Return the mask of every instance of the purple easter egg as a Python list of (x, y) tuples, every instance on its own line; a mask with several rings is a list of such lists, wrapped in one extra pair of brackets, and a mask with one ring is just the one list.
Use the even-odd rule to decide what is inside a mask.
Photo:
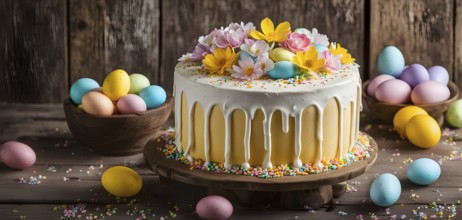
[(419, 64), (412, 64), (403, 70), (402, 75), (401, 73), (400, 79), (404, 81), (410, 85), (413, 88), (418, 84), (422, 82), (430, 80), (429, 74), (427, 70), (423, 65)]
[(438, 82), (444, 84), (442, 85), (447, 85), (449, 81), (449, 74), (445, 67), (439, 66), (433, 66), (428, 69), (430, 80)]

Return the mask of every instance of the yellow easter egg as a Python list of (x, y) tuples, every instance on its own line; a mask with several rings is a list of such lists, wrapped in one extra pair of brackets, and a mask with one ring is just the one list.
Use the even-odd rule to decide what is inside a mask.
[(275, 63), (281, 61), (291, 61), (292, 59), (295, 55), (294, 53), (284, 48), (280, 47), (279, 47), (272, 50), (271, 51), (269, 55), (270, 59), (274, 61)]
[(406, 138), (406, 126), (410, 119), (416, 115), (424, 114), (427, 115), (429, 114), (423, 109), (419, 107), (415, 106), (408, 106), (403, 108), (402, 108), (394, 115), (393, 122), (394, 129), (403, 137)]
[(130, 89), (130, 79), (128, 74), (124, 70), (118, 69), (113, 71), (107, 75), (103, 82), (103, 93), (107, 96), (113, 101), (116, 101), (122, 97), (128, 94), (128, 93)]
[(118, 197), (130, 197), (135, 195), (141, 190), (142, 186), (142, 180), (139, 174), (134, 170), (124, 166), (115, 166), (106, 170), (103, 174), (101, 180), (103, 186), (105, 190), (114, 195)]
[(420, 114), (422, 115), (417, 115), (411, 118), (407, 124), (405, 130), (406, 128), (406, 133), (407, 137), (411, 143), (419, 147), (424, 148), (430, 148), (435, 146), (439, 141), (441, 137), (441, 130), (438, 124), (435, 119), (430, 116), (425, 114)]

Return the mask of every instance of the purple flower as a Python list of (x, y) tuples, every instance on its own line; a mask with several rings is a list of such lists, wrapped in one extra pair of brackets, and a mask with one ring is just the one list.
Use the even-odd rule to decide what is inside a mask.
[(265, 73), (274, 68), (274, 64), (273, 60), (270, 59), (269, 56), (268, 52), (266, 52), (257, 57), (256, 65), (259, 65), (260, 67), (263, 71)]
[(334, 71), (339, 70), (342, 68), (342, 65), (339, 57), (333, 55), (328, 51), (327, 50), (322, 53), (322, 58), (326, 59), (325, 60), (324, 68), (325, 68), (330, 71)]
[(212, 47), (214, 38), (218, 35), (219, 30), (217, 29), (213, 29), (208, 35), (199, 37), (198, 42), (201, 44), (210, 48)]
[(300, 33), (293, 32), (293, 33), (288, 34), (286, 40), (280, 43), (280, 45), (295, 53), (298, 52), (306, 52), (308, 49), (310, 45), (311, 41), (308, 37), (307, 35)]
[(198, 44), (197, 44), (190, 58), (190, 61), (199, 61), (203, 59), (206, 55), (211, 53), (210, 47), (208, 47), (200, 43)]
[(231, 23), (228, 27), (228, 29), (239, 30), (237, 29), (242, 29), (248, 36), (251, 31), (256, 29), (253, 23), (249, 22), (245, 24), (242, 21), (240, 24), (236, 23)]
[(260, 64), (256, 63), (255, 64), (252, 58), (247, 58), (247, 59), (239, 61), (239, 66), (233, 65), (233, 70), (231, 76), (238, 80), (246, 80), (250, 81), (256, 79), (257, 79), (262, 76), (264, 72), (263, 71)]
[(245, 39), (244, 44), (243, 43), (240, 47), (240, 49), (250, 54), (251, 56), (256, 57), (261, 55), (262, 54), (267, 53), (270, 49), (269, 45), (264, 41), (263, 40), (259, 40), (255, 41), (251, 39)]
[(244, 41), (247, 37), (247, 36), (244, 30), (242, 29), (232, 30), (234, 29), (227, 29), (223, 30), (220, 30), (214, 40), (216, 46), (220, 48), (225, 48), (229, 47), (234, 48), (238, 48)]

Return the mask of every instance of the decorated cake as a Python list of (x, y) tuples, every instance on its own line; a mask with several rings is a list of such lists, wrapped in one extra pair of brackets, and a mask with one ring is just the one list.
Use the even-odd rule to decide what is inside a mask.
[(228, 26), (212, 30), (208, 35), (200, 37), (192, 53), (187, 53), (180, 58), (174, 73), (175, 121), (174, 143), (175, 149), (186, 162), (203, 161), (203, 164), (214, 164), (224, 169), (230, 169), (236, 166), (243, 170), (259, 167), (263, 169), (271, 169), (276, 166), (287, 166), (297, 169), (308, 168), (322, 170), (336, 162), (341, 166), (354, 149), (361, 135), (359, 131), (359, 113), (361, 109), (361, 81), (358, 66), (347, 50), (338, 43), (330, 42), (326, 35), (321, 34), (314, 28), (310, 30), (303, 28), (292, 29), (289, 22), (283, 22), (275, 26), (268, 17), (261, 21), (260, 29), (250, 23), (232, 23)]

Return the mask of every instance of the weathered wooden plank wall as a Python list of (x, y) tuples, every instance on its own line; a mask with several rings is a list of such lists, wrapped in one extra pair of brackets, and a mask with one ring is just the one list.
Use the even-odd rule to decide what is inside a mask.
[(192, 50), (199, 36), (204, 35), (214, 27), (227, 26), (230, 22), (241, 21), (249, 21), (258, 26), (261, 19), (267, 16), (276, 22), (289, 21), (293, 27), (317, 27), (321, 33), (326, 33), (332, 41), (339, 42), (349, 49), (360, 65), (363, 80), (376, 75), (376, 58), (381, 49), (387, 45), (395, 45), (403, 51), (407, 63), (421, 63), (427, 66), (436, 65), (443, 65), (450, 71), (452, 80), (462, 86), (462, 77), (458, 75), (462, 67), (462, 13), (462, 0), (444, 0), (440, 1), (424, 0), (398, 0), (394, 1), (378, 0), (288, 0), (281, 1), (263, 0), (246, 1), (242, 0), (149, 0), (135, 1), (79, 0), (59, 1), (5, 0), (0, 2), (0, 65), (4, 71), (0, 76), (0, 102), (20, 102), (59, 103), (68, 96), (69, 85), (78, 78), (91, 77), (101, 82), (106, 74), (117, 68), (122, 68), (130, 72), (140, 72), (148, 75), (152, 83), (164, 86), (168, 92), (172, 91), (174, 66), (181, 54)]

